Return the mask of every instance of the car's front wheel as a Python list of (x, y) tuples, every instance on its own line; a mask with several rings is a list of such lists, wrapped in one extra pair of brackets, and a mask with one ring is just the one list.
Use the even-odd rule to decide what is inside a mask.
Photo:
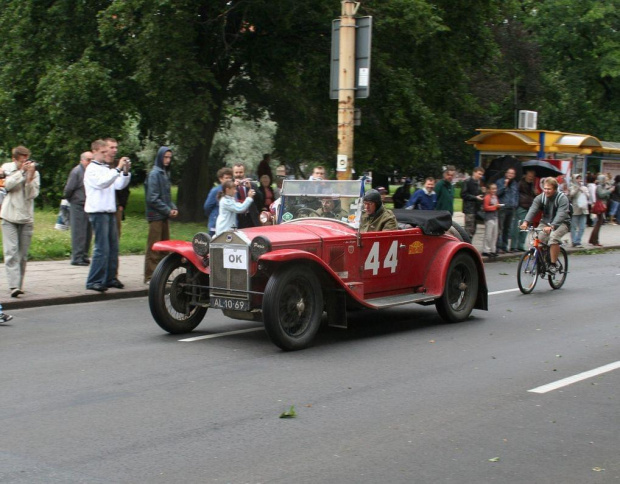
[(263, 297), (263, 318), (266, 331), (273, 343), (284, 350), (298, 350), (308, 347), (312, 342), (319, 328), (323, 311), (323, 295), (318, 278), (309, 267), (297, 267), (289, 265), (278, 269), (269, 279)]
[(437, 310), (440, 315), (445, 321), (453, 323), (465, 320), (471, 313), (474, 307), (477, 297), (479, 282), (479, 276), (476, 264), (471, 256), (464, 253), (460, 253), (453, 258), (450, 264), (447, 275), (443, 295), (435, 302)]
[(201, 280), (208, 276), (199, 273), (190, 263), (182, 261), (180, 254), (172, 253), (165, 257), (158, 265), (149, 284), (149, 306), (154, 319), (161, 328), (172, 334), (178, 334), (190, 332), (198, 326), (206, 314), (207, 308), (192, 304), (192, 294), (191, 283), (195, 277), (201, 285), (208, 285), (207, 280)]

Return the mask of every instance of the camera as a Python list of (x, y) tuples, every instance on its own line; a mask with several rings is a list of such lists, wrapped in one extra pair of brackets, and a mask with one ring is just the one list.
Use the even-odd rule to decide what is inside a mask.
[(29, 163), (33, 164), (35, 168), (41, 167), (40, 166), (41, 164), (35, 160), (31, 159), (26, 162)]

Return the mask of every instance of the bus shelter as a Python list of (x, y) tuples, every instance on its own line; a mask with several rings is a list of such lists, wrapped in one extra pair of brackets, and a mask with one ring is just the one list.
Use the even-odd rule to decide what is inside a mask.
[(614, 176), (620, 173), (620, 143), (602, 141), (591, 135), (542, 130), (498, 129), (479, 129), (477, 135), (466, 141), (476, 149), (476, 166), (487, 168), (496, 160), (509, 156), (516, 164), (535, 159), (549, 161), (562, 171), (564, 175), (569, 176), (573, 172), (587, 174), (589, 161), (600, 161), (600, 171), (610, 173)]

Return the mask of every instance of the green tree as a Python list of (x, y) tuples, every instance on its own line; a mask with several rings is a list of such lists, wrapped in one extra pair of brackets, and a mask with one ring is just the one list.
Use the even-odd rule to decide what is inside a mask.
[(603, 139), (613, 140), (620, 138), (620, 127), (616, 120), (620, 102), (620, 39), (618, 35), (620, 20), (618, 13), (620, 1), (612, 0), (605, 2), (590, 0), (575, 2), (568, 0), (552, 0), (544, 2), (522, 1), (523, 21), (535, 40), (544, 63), (544, 69), (539, 77), (543, 90), (536, 106), (539, 111), (539, 127), (591, 134)]

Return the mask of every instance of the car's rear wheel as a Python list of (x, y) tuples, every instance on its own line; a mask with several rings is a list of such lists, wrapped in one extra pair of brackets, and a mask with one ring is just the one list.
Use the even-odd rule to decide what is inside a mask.
[(474, 307), (477, 297), (479, 282), (479, 277), (477, 267), (473, 259), (469, 254), (461, 253), (452, 258), (448, 271), (443, 294), (435, 303), (438, 312), (445, 321), (453, 323), (465, 320), (471, 313)]
[[(180, 254), (173, 253), (165, 257), (158, 265), (149, 284), (149, 306), (153, 317), (160, 327), (171, 334), (178, 334), (190, 332), (198, 326), (207, 312), (207, 308), (191, 304), (192, 298), (191, 289), (187, 284), (197, 276), (199, 280), (207, 275), (197, 274), (197, 270), (188, 262), (183, 263)], [(201, 285), (208, 285), (208, 281), (200, 281)]]
[(317, 277), (309, 267), (297, 267), (289, 265), (281, 268), (272, 275), (267, 284), (263, 298), (263, 318), (266, 331), (273, 343), (284, 350), (298, 350), (308, 347), (312, 342), (319, 328), (323, 311), (323, 297), (321, 287)]

